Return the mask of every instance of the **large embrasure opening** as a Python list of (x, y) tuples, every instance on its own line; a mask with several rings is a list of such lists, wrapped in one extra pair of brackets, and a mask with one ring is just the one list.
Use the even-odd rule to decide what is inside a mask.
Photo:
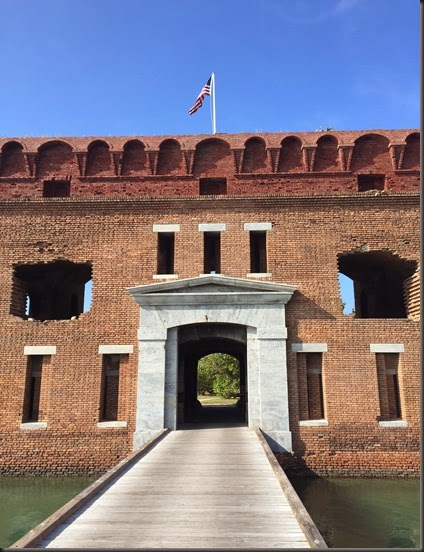
[(357, 318), (405, 318), (407, 314), (407, 305), (405, 301), (405, 289), (404, 284), (407, 279), (413, 275), (417, 267), (417, 262), (404, 259), (386, 250), (380, 251), (355, 251), (338, 255), (339, 272), (353, 280), (354, 296), (354, 313)]
[(62, 320), (77, 317), (87, 308), (85, 300), (87, 285), (91, 279), (92, 269), (90, 263), (75, 263), (67, 261), (56, 261), (49, 263), (25, 264), (15, 265), (13, 275), (12, 293), (10, 313), (23, 318), (32, 318), (36, 320)]

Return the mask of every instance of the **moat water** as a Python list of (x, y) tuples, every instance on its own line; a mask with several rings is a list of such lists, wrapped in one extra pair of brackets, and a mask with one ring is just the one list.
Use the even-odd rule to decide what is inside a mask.
[[(309, 478), (293, 478), (292, 484), (312, 517), (327, 544), (331, 548), (420, 548), (420, 484), (418, 480), (393, 479)], [(2, 477), (0, 481), (0, 547), (7, 547), (17, 540), (89, 485), (95, 478), (63, 477), (59, 478), (37, 477), (22, 478)]]
[(12, 544), (70, 500), (94, 481), (97, 477), (0, 477), (0, 547), (6, 547)]
[(329, 548), (420, 548), (420, 481), (416, 479), (334, 478), (291, 478), (291, 483), (308, 511)]

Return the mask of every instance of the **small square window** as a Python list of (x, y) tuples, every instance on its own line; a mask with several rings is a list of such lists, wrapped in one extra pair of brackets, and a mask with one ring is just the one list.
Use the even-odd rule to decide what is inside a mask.
[(223, 195), (227, 194), (227, 178), (200, 178), (199, 181), (199, 191), (200, 195)]
[(377, 174), (360, 174), (357, 176), (358, 186), (358, 191), (363, 192), (373, 190), (384, 190), (385, 186), (385, 176)]
[(70, 180), (46, 180), (43, 184), (43, 197), (70, 197)]

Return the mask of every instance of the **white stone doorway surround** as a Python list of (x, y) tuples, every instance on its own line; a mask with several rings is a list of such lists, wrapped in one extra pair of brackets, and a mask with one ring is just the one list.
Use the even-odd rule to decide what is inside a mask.
[(259, 281), (226, 277), (222, 275), (207, 275), (198, 277), (132, 287), (128, 290), (140, 307), (140, 326), (138, 331), (139, 353), (137, 396), (136, 428), (134, 436), (134, 449), (138, 448), (164, 428), (176, 429), (177, 419), (178, 335), (178, 328), (192, 324), (210, 323), (233, 324), (246, 327), (247, 339), (247, 369), (248, 423), (250, 428), (261, 427), (273, 449), (291, 451), (292, 447), (289, 420), (287, 377), (285, 306), (296, 289), (296, 286)]

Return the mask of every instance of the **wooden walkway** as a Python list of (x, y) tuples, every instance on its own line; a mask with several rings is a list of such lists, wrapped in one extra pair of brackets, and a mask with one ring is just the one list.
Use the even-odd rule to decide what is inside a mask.
[(171, 432), (123, 474), (114, 480), (36, 545), (37, 548), (230, 548), (310, 548), (311, 544), (293, 511), (287, 493), (282, 488), (257, 433), (245, 427), (218, 427), (203, 429), (188, 429)]

